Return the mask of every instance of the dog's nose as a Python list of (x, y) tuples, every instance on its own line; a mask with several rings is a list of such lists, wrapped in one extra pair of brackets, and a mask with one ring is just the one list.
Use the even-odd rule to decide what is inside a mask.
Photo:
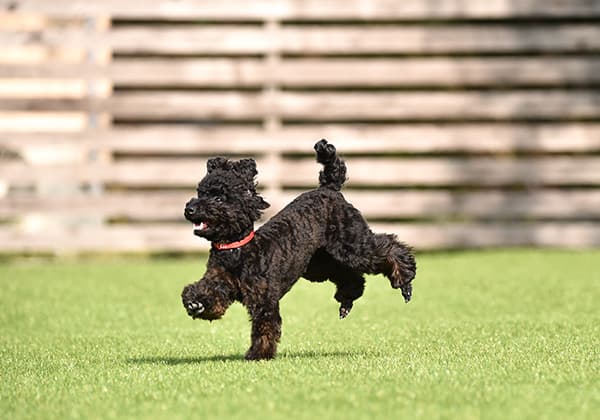
[(195, 208), (193, 207), (186, 207), (185, 209), (185, 213), (188, 215), (193, 215), (195, 212)]

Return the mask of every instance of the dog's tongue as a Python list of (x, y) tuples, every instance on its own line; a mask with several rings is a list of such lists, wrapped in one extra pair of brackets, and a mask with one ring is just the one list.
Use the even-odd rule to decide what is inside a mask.
[(199, 231), (203, 230), (207, 227), (206, 223), (202, 222), (201, 222), (198, 224), (194, 223), (194, 231)]

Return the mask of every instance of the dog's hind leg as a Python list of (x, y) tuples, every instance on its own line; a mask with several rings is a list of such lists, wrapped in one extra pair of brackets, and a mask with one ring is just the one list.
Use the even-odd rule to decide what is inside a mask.
[(348, 316), (353, 306), (353, 302), (357, 299), (361, 297), (364, 291), (365, 280), (362, 273), (341, 266), (330, 275), (330, 280), (338, 287), (334, 296), (334, 299), (340, 303), (339, 316), (341, 320)]
[(338, 265), (333, 258), (322, 249), (318, 249), (312, 257), (305, 271), (302, 275), (302, 277), (312, 282), (323, 282), (330, 278), (331, 273), (336, 269)]
[(326, 250), (338, 264), (360, 273), (377, 274), (383, 274), (389, 278), (392, 287), (401, 289), (404, 298), (407, 303), (412, 295), (412, 287), (411, 283), (416, 273), (416, 263), (410, 247), (397, 240), (396, 236), (391, 234), (373, 234), (366, 223), (359, 223), (356, 218), (353, 228), (347, 232), (341, 230), (335, 238), (328, 245)]
[(346, 267), (334, 260), (335, 259), (321, 248), (312, 257), (307, 268), (302, 276), (310, 281), (317, 282), (322, 282), (328, 279), (336, 285), (336, 292), (333, 298), (340, 303), (339, 315), (341, 319), (345, 318), (349, 313), (353, 305), (353, 301), (362, 296), (364, 289), (365, 280), (361, 272)]

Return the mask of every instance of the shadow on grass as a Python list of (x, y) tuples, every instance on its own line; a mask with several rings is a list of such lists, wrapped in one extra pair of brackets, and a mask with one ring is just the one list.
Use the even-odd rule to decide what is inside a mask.
[[(143, 357), (126, 359), (126, 363), (142, 365), (147, 364), (170, 365), (197, 364), (210, 362), (245, 361), (243, 354), (231, 354), (229, 355), (219, 355), (192, 357), (175, 357), (169, 356)], [(329, 358), (347, 357), (361, 355), (362, 353), (354, 351), (339, 351), (329, 352), (308, 351), (304, 352), (284, 352), (278, 355), (276, 359), (280, 359)]]

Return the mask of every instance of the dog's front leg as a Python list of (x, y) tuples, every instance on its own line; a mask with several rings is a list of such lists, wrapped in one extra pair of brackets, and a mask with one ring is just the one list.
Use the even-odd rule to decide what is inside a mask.
[(195, 319), (199, 318), (209, 320), (213, 320), (221, 318), (227, 309), (234, 301), (235, 289), (235, 285), (230, 275), (222, 270), (209, 269), (201, 280), (195, 283), (188, 285), (183, 289), (182, 296), (182, 302), (189, 316)]
[(250, 313), (252, 320), (251, 345), (245, 356), (246, 360), (256, 360), (271, 359), (275, 357), (277, 347), (281, 334), (281, 326), (282, 322), (279, 311), (279, 306), (262, 306), (262, 305), (250, 309)]

